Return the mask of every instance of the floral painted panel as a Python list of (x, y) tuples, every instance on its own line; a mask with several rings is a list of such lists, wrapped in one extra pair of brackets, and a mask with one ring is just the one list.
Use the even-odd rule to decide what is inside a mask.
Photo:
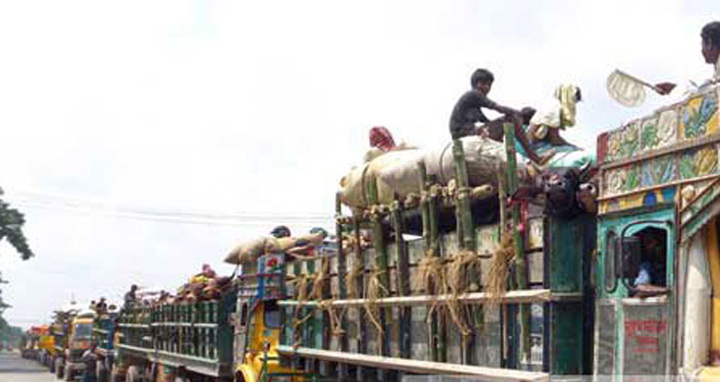
[(640, 150), (645, 151), (653, 149), (659, 146), (660, 140), (658, 134), (658, 120), (657, 116), (656, 116), (643, 120), (641, 124), (640, 145)]
[(657, 125), (658, 147), (665, 147), (677, 141), (677, 134), (680, 114), (679, 107), (662, 111), (659, 113)]
[(718, 172), (718, 148), (714, 145), (708, 145), (697, 149), (686, 151), (680, 155), (679, 162), (679, 171), (682, 179), (690, 179), (707, 175), (713, 174)]
[[(678, 172), (677, 160), (674, 155), (671, 154), (642, 162), (632, 164), (605, 172), (602, 194), (605, 197), (633, 191), (640, 189), (649, 188), (660, 186), (676, 181)], [(695, 171), (694, 158), (692, 156), (693, 163), (692, 170)]]
[(634, 190), (640, 186), (641, 173), (639, 165), (632, 165), (607, 171), (605, 174), (603, 196), (609, 196)]
[(687, 139), (691, 139), (700, 137), (717, 132), (718, 128), (718, 112), (717, 114), (718, 105), (717, 94), (713, 91), (688, 100), (684, 108), (683, 112), (681, 128), (683, 138)]
[(675, 158), (673, 155), (667, 155), (653, 160), (645, 161), (641, 166), (641, 176), (640, 187), (645, 188), (668, 183), (676, 180), (677, 168)]

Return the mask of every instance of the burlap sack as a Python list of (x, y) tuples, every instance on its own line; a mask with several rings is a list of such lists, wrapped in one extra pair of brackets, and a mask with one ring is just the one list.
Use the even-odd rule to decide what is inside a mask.
[[(340, 193), (341, 201), (346, 205), (353, 207), (363, 207), (368, 206), (367, 196), (363, 189), (370, 180), (374, 178), (377, 180), (377, 175), (385, 168), (403, 163), (416, 162), (420, 159), (422, 153), (418, 150), (405, 150), (391, 151), (375, 158), (362, 166), (354, 168), (341, 180), (340, 184), (341, 188)], [(381, 181), (377, 181), (378, 202), (383, 203), (390, 203), (393, 199), (393, 189)]]
[(224, 261), (231, 264), (242, 264), (256, 261), (258, 257), (264, 253), (268, 238), (260, 238), (239, 245), (227, 255)]
[[(470, 186), (476, 187), (486, 184), (497, 186), (497, 170), (505, 171), (506, 166), (506, 154), (504, 144), (489, 139), (475, 136), (461, 138), (464, 150)], [(416, 160), (394, 163), (383, 168), (378, 174), (379, 183), (396, 193), (402, 198), (413, 192), (420, 192), (418, 164)], [(450, 180), (454, 178), (454, 159), (452, 153), (452, 142), (423, 151), (422, 158), (428, 175), (434, 175), (440, 184), (447, 185)]]

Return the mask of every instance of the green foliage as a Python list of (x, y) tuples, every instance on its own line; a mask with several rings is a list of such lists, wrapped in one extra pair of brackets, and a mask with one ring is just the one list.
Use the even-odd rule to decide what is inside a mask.
[[(15, 249), (20, 254), (22, 259), (26, 260), (34, 256), (32, 251), (22, 230), (22, 227), (25, 223), (25, 219), (23, 214), (15, 208), (11, 208), (10, 205), (1, 198), (4, 194), (0, 187), (0, 241), (6, 239)], [(2, 316), (3, 312), (11, 306), (4, 302), (2, 296), (2, 292), (0, 289), (0, 341), (11, 342), (17, 343), (22, 335), (22, 330), (19, 328), (11, 327)], [(7, 283), (2, 277), (0, 272), (0, 285)]]
[[(26, 260), (34, 256), (34, 255), (27, 242), (27, 240), (22, 230), (25, 220), (24, 215), (15, 208), (11, 208), (9, 204), (0, 198), (0, 241), (5, 239), (19, 252), (23, 260)], [(4, 194), (0, 187), (0, 197)]]
[(641, 148), (644, 149), (654, 148), (658, 144), (659, 140), (657, 136), (657, 128), (654, 123), (646, 125), (642, 131), (641, 140)]

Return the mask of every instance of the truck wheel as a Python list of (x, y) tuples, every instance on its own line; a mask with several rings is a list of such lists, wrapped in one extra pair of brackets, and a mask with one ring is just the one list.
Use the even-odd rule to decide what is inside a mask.
[(62, 359), (60, 358), (56, 358), (55, 361), (55, 374), (57, 379), (62, 379), (64, 374), (64, 363)]
[(64, 375), (64, 380), (68, 382), (72, 382), (74, 379), (74, 371), (73, 367), (69, 364), (65, 366)]
[(123, 376), (118, 372), (116, 367), (114, 365), (110, 374), (110, 382), (122, 382), (125, 380), (121, 377)]
[(141, 381), (140, 377), (140, 373), (138, 367), (134, 365), (132, 366), (131, 366), (127, 369), (125, 382), (139, 382)]
[(108, 371), (106, 367), (105, 368), (105, 364), (102, 360), (98, 360), (97, 362), (96, 360), (96, 374), (97, 382), (108, 382)]

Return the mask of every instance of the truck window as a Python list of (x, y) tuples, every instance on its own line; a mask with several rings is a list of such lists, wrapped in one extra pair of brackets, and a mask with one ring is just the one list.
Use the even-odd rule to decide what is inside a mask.
[(91, 338), (93, 328), (93, 324), (91, 323), (82, 323), (80, 324), (76, 324), (75, 329), (75, 333), (74, 337), (77, 339), (87, 339)]
[(638, 287), (641, 285), (648, 285), (666, 287), (666, 256), (666, 246), (667, 234), (665, 230), (652, 227), (644, 229), (632, 236), (640, 238), (641, 247), (640, 268), (636, 277), (631, 281), (633, 286)]
[(264, 304), (264, 323), (266, 327), (273, 328), (280, 328), (280, 312), (278, 307), (276, 301), (266, 301)]
[(616, 277), (616, 264), (618, 237), (614, 230), (608, 230), (606, 238), (606, 244), (604, 264), (604, 282), (606, 291), (611, 292), (615, 290), (617, 282)]
[(240, 326), (244, 327), (245, 326), (247, 325), (248, 307), (248, 305), (247, 303), (243, 303), (241, 308), (240, 317)]

